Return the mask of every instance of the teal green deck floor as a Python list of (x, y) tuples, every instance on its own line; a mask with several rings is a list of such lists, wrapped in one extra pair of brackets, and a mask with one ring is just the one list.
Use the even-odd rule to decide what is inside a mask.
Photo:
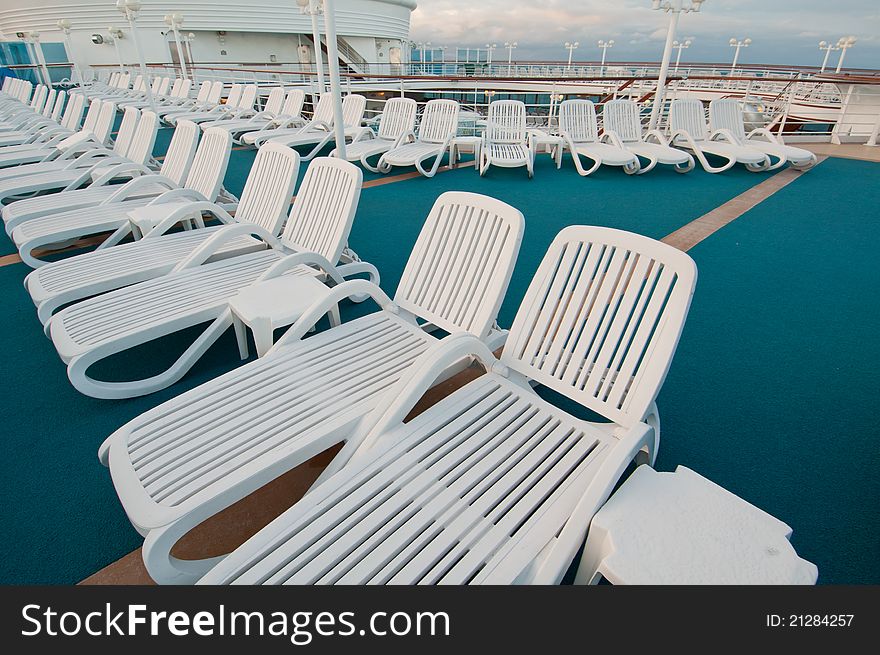
[[(682, 342), (659, 402), (663, 428), (658, 468), (671, 471), (677, 464), (687, 465), (791, 524), (798, 552), (819, 565), (821, 583), (878, 583), (878, 450), (872, 424), (878, 389), (878, 282), (873, 270), (879, 245), (877, 165), (830, 159), (692, 250), (701, 272), (697, 292)], [(27, 268), (20, 264), (0, 268), (0, 285), (6, 302), (0, 326), (8, 341), (0, 370), (7, 385), (4, 418), (5, 457), (0, 465), (6, 549), (0, 565), (0, 583), (74, 583), (140, 546), (141, 539), (130, 526), (115, 495), (107, 470), (96, 461), (97, 446), (122, 423), (164, 400), (239, 364), (234, 340), (229, 332), (182, 382), (151, 397), (105, 402), (84, 397), (72, 388), (52, 344), (43, 335), (30, 300), (20, 285)], [(364, 189), (350, 244), (362, 257), (380, 267), (383, 288), (392, 294), (422, 223), (436, 197), (445, 190), (470, 190), (495, 196), (520, 208), (527, 218), (523, 248), (499, 320), (507, 327), (549, 242), (563, 226), (578, 223), (608, 225), (660, 238), (767, 178), (738, 169), (714, 177), (698, 171), (684, 177), (666, 169), (632, 178), (613, 168), (583, 180), (568, 162), (560, 172), (542, 155), (532, 182), (522, 170), (494, 169), (483, 179), (470, 168)], [(137, 366), (143, 370), (184, 347), (184, 338), (178, 335), (106, 362), (100, 371), (113, 380)], [(226, 187), (239, 194), (254, 152), (234, 151)], [(844, 212), (829, 198), (845, 184), (848, 201)], [(371, 310), (367, 303), (342, 308), (349, 317)], [(12, 251), (4, 236), (0, 248)]]

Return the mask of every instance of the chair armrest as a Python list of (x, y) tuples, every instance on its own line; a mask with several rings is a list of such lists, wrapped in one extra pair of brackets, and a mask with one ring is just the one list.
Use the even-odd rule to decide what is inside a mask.
[(766, 128), (762, 127), (753, 130), (747, 135), (746, 140), (751, 140), (755, 137), (760, 137), (754, 140), (762, 140), (759, 138), (763, 136), (763, 140), (778, 145), (783, 145), (780, 139)]
[(658, 144), (664, 146), (669, 146), (669, 142), (663, 134), (659, 130), (653, 129), (647, 131), (644, 136), (642, 140), (649, 143), (653, 141)]
[[(189, 203), (171, 209), (168, 215), (146, 233), (143, 238), (154, 238), (162, 235), (182, 220), (189, 218), (196, 214), (200, 217), (204, 211), (213, 214), (224, 224), (235, 224), (234, 219), (224, 210), (213, 203), (193, 197)], [(185, 195), (167, 198), (167, 203), (177, 199), (188, 199)], [(174, 194), (178, 191), (189, 192), (184, 188), (177, 190), (173, 190), (168, 194)], [(205, 260), (213, 254), (209, 253), (205, 258)]]
[(271, 266), (258, 278), (258, 281), (268, 280), (279, 277), (285, 273), (300, 265), (304, 265), (316, 267), (323, 271), (337, 285), (341, 284), (345, 281), (343, 277), (337, 270), (335, 266), (320, 254), (308, 251), (304, 251), (291, 254), (283, 258)]
[(729, 143), (733, 145), (743, 145), (739, 139), (731, 132), (727, 128), (722, 128), (712, 132), (709, 137), (709, 141), (721, 141)]
[(137, 193), (144, 187), (155, 185), (165, 186), (169, 189), (174, 189), (179, 188), (175, 182), (166, 176), (158, 174), (150, 174), (137, 177), (124, 184), (108, 198), (101, 202), (101, 205), (122, 201)]
[[(254, 224), (235, 223), (225, 226), (212, 235), (171, 271), (176, 272), (200, 266), (219, 250), (223, 245), (243, 235), (255, 236), (273, 248), (280, 247), (278, 239), (263, 228)], [(231, 216), (218, 206), (211, 203), (204, 203), (201, 211), (209, 211), (225, 222), (234, 222)], [(199, 203), (194, 204), (181, 209), (189, 210)]]
[(124, 174), (128, 174), (132, 177), (140, 175), (150, 175), (153, 171), (145, 166), (131, 162), (122, 162), (112, 166), (109, 170), (102, 174), (91, 183), (92, 187), (103, 186)]
[(610, 144), (621, 149), (626, 149), (624, 145), (622, 140), (616, 132), (612, 130), (605, 129), (603, 134), (600, 140), (602, 142), (610, 142)]

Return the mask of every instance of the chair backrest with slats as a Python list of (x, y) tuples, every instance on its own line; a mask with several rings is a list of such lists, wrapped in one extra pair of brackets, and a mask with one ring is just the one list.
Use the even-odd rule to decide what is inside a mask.
[(23, 103), (27, 103), (31, 96), (33, 85), (30, 81), (25, 81), (19, 88), (16, 97)]
[(45, 99), (43, 107), (40, 113), (45, 117), (51, 117), (54, 107), (57, 92), (54, 88), (49, 90)]
[(399, 283), (394, 299), (399, 306), (451, 333), (464, 330), (482, 338), (489, 334), (507, 289), (521, 243), (525, 220), (519, 210), (496, 199), (474, 193), (454, 191), (443, 193), (436, 201), (420, 233)]
[(109, 101), (104, 103), (101, 107), (94, 125), (92, 132), (96, 140), (101, 144), (108, 144), (116, 114), (116, 107), (114, 103)]
[(312, 121), (319, 121), (330, 125), (333, 121), (333, 101), (332, 94), (328, 93), (324, 93), (320, 95), (317, 103), (313, 108), (313, 112)]
[(131, 74), (127, 72), (118, 77), (116, 81), (116, 88), (123, 89), (128, 89), (130, 84), (131, 78)]
[(378, 138), (390, 141), (394, 141), (403, 134), (413, 131), (415, 124), (417, 109), (417, 102), (411, 98), (393, 97), (386, 102), (379, 125)]
[(583, 99), (564, 100), (559, 106), (559, 131), (576, 143), (589, 143), (598, 141), (598, 128), (595, 107), (592, 101)]
[(263, 111), (265, 111), (275, 115), (279, 114), (284, 104), (285, 94), (283, 87), (275, 87), (270, 92), (266, 100)]
[(232, 108), (237, 107), (244, 90), (244, 85), (236, 83), (237, 84), (233, 84), (226, 99), (225, 106), (228, 108)]
[(67, 93), (63, 90), (57, 92), (56, 97), (50, 117), (53, 121), (59, 122), (59, 120), (65, 107), (65, 103), (68, 99)]
[(83, 108), (85, 103), (85, 96), (80, 93), (74, 93), (70, 97), (61, 120), (61, 125), (70, 130), (76, 130), (80, 124), (83, 112)]
[(710, 122), (712, 130), (725, 129), (744, 142), (746, 137), (743, 119), (743, 111), (739, 100), (731, 98), (729, 99), (716, 99), (711, 101), (709, 106)]
[(113, 149), (115, 153), (122, 156), (126, 156), (132, 141), (139, 119), (140, 112), (137, 108), (131, 107), (125, 107), (123, 110), (123, 116), (117, 133), (115, 139)]
[(281, 240), (296, 250), (317, 253), (335, 264), (339, 259), (348, 240), (360, 197), (363, 175), (361, 169), (347, 161), (328, 157), (321, 157), (313, 160), (307, 169), (294, 201)]
[(672, 132), (681, 130), (687, 133), (694, 141), (702, 141), (708, 138), (705, 110), (702, 101), (698, 98), (677, 98), (672, 101), (669, 112), (669, 127)]
[(209, 128), (205, 133), (198, 146), (184, 186), (200, 193), (208, 199), (213, 201), (219, 193), (228, 165), (232, 144), (231, 131), (220, 128)]
[(366, 105), (366, 97), (356, 94), (349, 94), (343, 100), (342, 105), (343, 123), (346, 128), (357, 128), (361, 126)]
[(288, 92), (283, 106), (280, 112), (281, 116), (292, 117), (296, 117), (300, 116), (304, 102), (305, 94), (302, 89), (294, 89)]
[(125, 155), (129, 160), (138, 164), (144, 165), (150, 160), (158, 131), (158, 117), (156, 113), (148, 110), (143, 110), (138, 121), (128, 149)]
[(298, 153), (289, 147), (273, 143), (269, 143), (260, 147), (244, 187), (236, 212), (236, 219), (240, 222), (249, 222), (259, 225), (271, 233), (278, 234), (285, 219), (297, 179), (300, 159)]
[(224, 86), (223, 81), (216, 81), (212, 83), (212, 84), (207, 94), (206, 102), (215, 104), (219, 103), (221, 98)]
[(508, 367), (627, 428), (644, 419), (665, 378), (687, 315), (697, 276), (695, 263), (687, 254), (671, 246), (637, 234), (601, 227), (571, 226), (562, 230), (553, 241), (530, 285), (512, 325), (501, 359)]
[(526, 107), (522, 101), (514, 100), (498, 100), (490, 103), (489, 108), (485, 133), (488, 142), (503, 144), (521, 144), (527, 142), (526, 119)]
[(430, 143), (443, 143), (449, 138), (457, 133), (458, 123), (459, 103), (453, 100), (435, 99), (427, 102), (424, 108), (418, 134), (419, 141)]
[(196, 100), (197, 102), (201, 103), (207, 101), (213, 87), (213, 83), (210, 81), (205, 81), (200, 85)]
[(176, 92), (172, 90), (171, 97), (178, 98), (188, 98), (189, 96), (192, 85), (192, 80), (187, 78), (179, 80), (180, 84)]
[(82, 124), (82, 131), (94, 131), (95, 126), (102, 108), (105, 103), (99, 99), (92, 99), (89, 103), (88, 109)]
[(179, 186), (183, 186), (191, 167), (198, 143), (200, 130), (197, 124), (186, 120), (181, 120), (177, 123), (160, 169), (159, 173), (175, 182)]
[(33, 95), (29, 104), (30, 108), (35, 112), (40, 113), (46, 101), (48, 89), (45, 85), (39, 85)]
[(175, 78), (175, 79), (168, 93), (168, 97), (177, 98), (182, 97), (180, 94), (180, 90), (184, 80), (183, 78)]
[(256, 100), (257, 90), (257, 85), (253, 84), (243, 86), (241, 93), (238, 99), (234, 104), (228, 102), (226, 106), (242, 109), (253, 109)]
[(133, 90), (137, 92), (143, 92), (146, 88), (144, 83), (144, 79), (142, 75), (137, 75), (134, 80), (132, 87)]
[(639, 106), (632, 100), (618, 99), (607, 102), (604, 106), (603, 113), (604, 127), (606, 131), (611, 131), (617, 134), (623, 142), (638, 142), (642, 140), (641, 116)]
[(171, 83), (171, 78), (167, 77), (163, 77), (161, 78), (157, 78), (158, 82), (157, 84), (154, 80), (154, 85), (155, 89), (154, 94), (155, 95), (163, 96), (167, 94)]

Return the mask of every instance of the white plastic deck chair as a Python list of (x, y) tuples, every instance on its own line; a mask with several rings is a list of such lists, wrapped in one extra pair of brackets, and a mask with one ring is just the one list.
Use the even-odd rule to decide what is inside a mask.
[[(233, 323), (227, 301), (242, 289), (261, 279), (281, 273), (336, 277), (336, 267), (330, 263), (327, 271), (309, 267), (289, 269), (283, 261), (301, 247), (286, 238), (287, 229), (280, 240), (259, 225), (266, 221), (283, 221), (293, 191), (300, 160), (293, 149), (268, 143), (259, 151), (238, 207), (239, 222), (215, 233), (166, 275), (83, 301), (58, 312), (49, 321), (48, 330), (59, 354), (68, 366), (68, 376), (75, 388), (84, 394), (100, 398), (122, 398), (143, 395), (163, 389), (180, 379), (204, 353)], [(93, 379), (87, 374), (90, 365), (107, 357), (169, 334), (207, 322), (208, 326), (172, 365), (162, 372), (145, 379), (123, 382), (106, 382)], [(268, 248), (240, 256), (209, 262), (224, 245), (242, 235), (252, 235), (264, 241)], [(223, 209), (205, 204), (204, 209), (221, 217)], [(347, 166), (360, 174), (360, 170), (349, 163), (329, 160)], [(311, 220), (321, 221), (321, 215), (310, 214)], [(328, 200), (337, 202), (345, 196), (337, 195)]]
[(677, 173), (686, 173), (693, 169), (695, 165), (693, 157), (685, 151), (671, 147), (660, 131), (650, 130), (642, 136), (641, 114), (639, 107), (634, 101), (621, 99), (606, 102), (603, 111), (603, 124), (605, 132), (613, 132), (627, 149), (648, 161), (646, 165), (642, 165), (637, 173), (642, 174), (653, 169), (657, 164), (672, 165)]
[[(227, 133), (206, 133), (187, 169), (170, 178), (162, 174), (154, 175), (148, 172), (123, 185), (115, 185), (115, 191), (96, 206), (62, 212), (22, 221), (12, 230), (10, 235), (17, 248), (22, 261), (35, 269), (45, 264), (35, 250), (66, 243), (73, 239), (109, 233), (96, 248), (101, 250), (115, 246), (131, 234), (136, 238), (141, 235), (129, 218), (128, 212), (141, 207), (162, 204), (164, 212), (170, 214), (182, 205), (190, 207), (193, 202), (209, 203), (216, 200), (228, 165), (231, 143)], [(81, 280), (68, 280), (68, 284), (75, 285), (100, 272), (94, 271), (87, 274), (80, 269)], [(197, 209), (186, 214), (198, 223)], [(181, 217), (177, 222), (187, 228), (191, 225)], [(177, 181), (183, 174), (187, 175), (182, 185)]]
[[(564, 148), (569, 150), (578, 173), (582, 176), (587, 176), (595, 172), (601, 165), (621, 166), (627, 174), (637, 174), (640, 168), (638, 157), (631, 151), (627, 149), (614, 133), (605, 133), (600, 138), (594, 102), (583, 99), (564, 100), (558, 107), (559, 133), (563, 140), (563, 147), (557, 148), (556, 157), (557, 167), (561, 166)], [(589, 158), (593, 163), (589, 169), (584, 168), (581, 161), (582, 156)]]
[(165, 117), (174, 123), (178, 120), (189, 120), (198, 124), (218, 120), (226, 120), (253, 113), (253, 106), (255, 101), (257, 88), (255, 84), (233, 84), (225, 103), (219, 104), (212, 108), (204, 111), (196, 111), (180, 115), (176, 114)]
[(285, 101), (285, 94), (284, 87), (273, 87), (268, 96), (263, 110), (255, 113), (250, 117), (240, 118), (224, 118), (201, 123), (202, 130), (212, 127), (221, 127), (230, 131), (234, 138), (239, 132), (259, 129), (266, 126), (270, 121), (280, 115)]
[[(327, 145), (335, 139), (332, 117), (329, 123), (320, 123), (314, 120), (297, 132), (293, 134), (271, 137), (267, 142), (293, 147), (304, 147), (311, 146), (311, 150), (301, 156), (302, 161), (309, 161), (314, 157)], [(347, 138), (354, 138), (360, 131), (367, 100), (363, 95), (349, 94), (343, 99), (342, 106), (344, 133)]]
[[(671, 103), (669, 113), (669, 128), (671, 132), (670, 142), (674, 146), (689, 150), (706, 172), (719, 173), (729, 169), (738, 163), (744, 164), (749, 171), (758, 172), (767, 170), (770, 166), (770, 159), (766, 154), (756, 149), (738, 144), (732, 135), (724, 130), (710, 132), (707, 124), (705, 111), (702, 101), (697, 98), (676, 98)], [(707, 153), (727, 160), (722, 166), (713, 166), (706, 157)]]
[(322, 93), (315, 101), (315, 94), (312, 95), (313, 109), (311, 118), (302, 125), (295, 121), (289, 125), (274, 126), (270, 129), (266, 129), (244, 135), (241, 140), (244, 144), (251, 145), (258, 148), (263, 144), (276, 137), (286, 137), (295, 136), (308, 131), (327, 131), (328, 126), (332, 124), (333, 118), (333, 95), (329, 93)]
[(233, 140), (240, 145), (252, 145), (264, 135), (280, 134), (279, 130), (290, 129), (301, 129), (306, 123), (301, 114), (306, 93), (301, 89), (292, 89), (287, 94), (282, 107), (278, 115), (271, 118), (267, 116), (261, 118), (259, 114), (250, 119), (255, 123), (246, 129), (238, 131)]
[[(471, 335), (454, 335), (424, 355), (390, 391), (370, 419), (373, 425), (346, 467), (324, 479), (298, 502), (219, 563), (200, 583), (212, 584), (559, 584), (585, 539), (592, 516), (600, 508), (633, 460), (653, 457), (656, 447), (656, 398), (668, 370), (687, 315), (696, 278), (696, 266), (686, 253), (644, 237), (607, 228), (570, 226), (557, 236), (537, 271), (516, 316), (500, 359)], [(480, 362), (487, 372), (404, 424), (407, 414), (446, 365), (468, 355)], [(576, 418), (537, 395), (529, 382), (540, 384), (601, 416), (608, 422), (592, 422)]]
[(526, 106), (521, 100), (498, 100), (490, 103), (485, 131), (482, 136), (482, 140), (478, 165), (478, 172), (482, 177), (491, 165), (502, 167), (526, 167), (529, 178), (533, 176), (535, 150), (526, 128)]
[[(168, 115), (176, 113), (182, 114), (200, 108), (209, 108), (214, 106), (219, 99), (222, 92), (222, 83), (218, 82), (206, 81), (202, 82), (195, 98), (189, 98), (188, 93), (173, 101), (169, 101), (166, 106), (158, 108), (159, 115), (165, 120)], [(216, 94), (216, 102), (213, 95)]]
[[(213, 561), (180, 561), (169, 555), (175, 542), (195, 526), (333, 444), (346, 442), (336, 464), (342, 465), (357, 444), (354, 440), (369, 412), (385, 399), (387, 392), (428, 349), (442, 342), (418, 324), (422, 320), (451, 333), (466, 331), (496, 349), (505, 335), (493, 327), (518, 254), (524, 226), (523, 214), (500, 201), (470, 193), (449, 192), (439, 196), (415, 244), (393, 301), (366, 280), (351, 280), (337, 286), (326, 299), (313, 305), (264, 357), (168, 401), (128, 423), (106, 440), (98, 455), (110, 468), (116, 490), (129, 518), (146, 539), (143, 554), (149, 574), (159, 583), (185, 583), (195, 581)], [(344, 299), (367, 293), (379, 306), (379, 310), (303, 339), (312, 325)]]
[[(56, 145), (75, 134), (80, 126), (85, 100), (82, 96), (74, 93), (74, 97), (69, 103), (60, 124), (56, 126), (50, 122), (38, 123), (25, 130), (18, 132), (10, 132), (0, 138), (0, 167), (10, 166), (39, 161), (57, 152)], [(90, 131), (100, 111), (102, 101), (96, 101), (94, 105), (90, 104), (86, 117), (89, 122), (84, 122), (79, 134), (82, 140), (91, 138)]]
[[(150, 178), (128, 183), (122, 187), (109, 184), (112, 180), (108, 178), (103, 181), (95, 181), (86, 188), (68, 191), (63, 194), (51, 194), (17, 201), (6, 206), (2, 211), (7, 233), (12, 234), (14, 229), (23, 222), (50, 215), (101, 205), (112, 196), (117, 199), (125, 197), (153, 196), (171, 188), (182, 186), (190, 169), (198, 142), (199, 131), (195, 124), (183, 121), (175, 129), (158, 173), (160, 178)], [(148, 176), (153, 173), (143, 166), (132, 163), (117, 165), (116, 174), (127, 172), (132, 175)], [(119, 193), (124, 188), (125, 193)]]
[(710, 124), (713, 131), (724, 130), (732, 135), (738, 144), (759, 150), (772, 159), (778, 160), (770, 166), (768, 170), (774, 170), (780, 168), (787, 162), (794, 168), (798, 170), (807, 170), (815, 166), (818, 160), (815, 154), (807, 150), (787, 145), (782, 142), (778, 137), (764, 127), (754, 129), (746, 136), (744, 124), (742, 106), (739, 100), (733, 98), (712, 100), (709, 106)]
[[(417, 135), (408, 135), (411, 140), (383, 154), (378, 163), (378, 170), (383, 173), (389, 173), (394, 166), (414, 166), (425, 177), (433, 177), (438, 170), (444, 154), (449, 150), (450, 144), (457, 132), (458, 126), (459, 103), (453, 100), (435, 99), (427, 102), (423, 111)], [(423, 162), (433, 158), (434, 162), (428, 170), (423, 167)]]
[[(394, 97), (389, 99), (385, 104), (379, 124), (378, 132), (374, 134), (371, 128), (365, 127), (360, 130), (345, 150), (347, 161), (359, 161), (364, 168), (373, 172), (379, 172), (378, 167), (369, 163), (369, 158), (380, 155), (401, 145), (410, 137), (414, 129), (417, 111), (417, 102), (411, 98)], [(329, 156), (337, 156), (335, 148)]]

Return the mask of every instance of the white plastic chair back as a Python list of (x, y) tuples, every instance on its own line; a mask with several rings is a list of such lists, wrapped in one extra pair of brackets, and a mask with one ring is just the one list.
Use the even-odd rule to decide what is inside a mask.
[(58, 122), (62, 115), (65, 106), (65, 102), (68, 98), (67, 94), (63, 89), (57, 92), (56, 97), (50, 117), (54, 121)]
[(618, 99), (607, 102), (604, 106), (603, 117), (605, 130), (615, 132), (623, 142), (639, 142), (642, 138), (642, 131), (640, 110), (637, 104), (630, 100)]
[(90, 101), (87, 112), (82, 124), (82, 131), (93, 131), (104, 103), (105, 102), (99, 99), (94, 99)]
[(689, 134), (694, 141), (700, 141), (708, 139), (708, 130), (706, 122), (705, 110), (702, 101), (697, 98), (679, 98), (672, 101), (669, 112), (669, 127), (672, 132), (681, 130)]
[(206, 98), (206, 102), (215, 104), (219, 103), (223, 90), (224, 86), (222, 81), (216, 81), (212, 83)]
[(143, 77), (142, 75), (137, 75), (134, 80), (133, 84), (132, 89), (137, 92), (141, 92), (145, 91), (145, 87)]
[(285, 95), (283, 87), (276, 87), (271, 90), (266, 101), (263, 111), (269, 112), (274, 115), (278, 115), (282, 108), (284, 103)]
[(427, 102), (423, 112), (418, 134), (419, 141), (430, 143), (443, 143), (449, 138), (457, 133), (458, 123), (459, 103), (453, 100), (435, 99)]
[(92, 131), (96, 140), (100, 143), (105, 144), (109, 141), (116, 113), (116, 107), (114, 103), (110, 102), (104, 102), (100, 109)]
[(54, 107), (57, 91), (53, 88), (48, 91), (43, 107), (41, 112), (44, 117), (51, 117)]
[(294, 89), (288, 92), (283, 106), (280, 112), (281, 115), (288, 117), (296, 117), (300, 116), (304, 102), (305, 94), (302, 89)]
[(306, 170), (303, 180), (298, 190), (282, 236), (282, 241), (297, 250), (317, 253), (333, 263), (338, 261), (348, 240), (360, 197), (363, 175), (360, 168), (351, 163), (337, 158), (320, 157), (313, 160)]
[(159, 171), (160, 174), (170, 179), (179, 186), (183, 186), (191, 167), (198, 143), (198, 139), (200, 131), (199, 126), (191, 121), (182, 120), (177, 123), (167, 150)]
[(332, 94), (328, 93), (325, 93), (320, 95), (318, 102), (313, 108), (313, 112), (312, 121), (319, 121), (330, 125), (333, 121), (333, 101)]
[(115, 87), (118, 81), (120, 73), (116, 72), (111, 72), (107, 82), (107, 86), (111, 87)]
[(505, 365), (627, 428), (645, 418), (665, 378), (686, 318), (697, 277), (696, 265), (687, 254), (671, 246), (640, 235), (604, 227), (572, 226), (563, 229), (552, 243), (528, 289), (512, 325), (501, 359)]
[(17, 98), (19, 100), (23, 103), (26, 103), (31, 97), (31, 93), (33, 88), (33, 84), (29, 81), (25, 81), (20, 87), (18, 91)]
[(213, 83), (209, 81), (204, 81), (201, 85), (198, 92), (196, 99), (197, 103), (202, 103), (207, 101), (213, 87)]
[(76, 130), (80, 123), (82, 117), (85, 100), (85, 96), (80, 93), (74, 93), (70, 97), (61, 120), (61, 125), (66, 128), (72, 131)]
[(169, 97), (176, 98), (180, 98), (180, 90), (183, 83), (183, 78), (175, 78), (173, 83), (168, 94)]
[(496, 199), (474, 193), (453, 191), (444, 193), (437, 199), (420, 233), (404, 271), (394, 299), (399, 306), (451, 333), (464, 330), (481, 337), (487, 336), (491, 329), (507, 288), (519, 250), (525, 223), (523, 215), (519, 210)]
[(257, 85), (253, 84), (243, 86), (240, 96), (235, 104), (227, 103), (227, 107), (233, 107), (243, 109), (253, 109), (256, 100), (257, 90)]
[(227, 97), (225, 105), (228, 108), (233, 108), (237, 107), (242, 95), (245, 86), (241, 84), (233, 84)]
[(486, 131), (486, 138), (488, 142), (503, 144), (522, 144), (527, 140), (526, 123), (526, 107), (522, 101), (514, 100), (498, 100), (490, 103), (487, 120)]
[(2, 87), (0, 87), (0, 91), (7, 94), (9, 93), (11, 88), (14, 84), (14, 78), (6, 77), (2, 83)]
[(167, 94), (171, 83), (171, 79), (167, 77), (162, 78), (158, 79), (158, 84), (153, 83), (156, 88), (154, 95), (163, 96)]
[(271, 233), (277, 234), (286, 217), (288, 207), (292, 197), (298, 174), (300, 159), (297, 152), (286, 146), (274, 143), (267, 143), (260, 147), (244, 187), (236, 212), (236, 221), (253, 223), (259, 225)]
[(143, 165), (150, 161), (158, 130), (158, 115), (150, 110), (145, 110), (140, 113), (140, 118), (138, 122), (125, 155), (128, 159), (135, 163)]
[(209, 200), (214, 200), (219, 193), (228, 164), (232, 145), (231, 131), (220, 128), (209, 128), (205, 133), (198, 146), (184, 186), (189, 189), (199, 192)]
[(121, 75), (117, 78), (117, 82), (116, 87), (120, 89), (128, 89), (130, 84), (131, 78), (131, 74), (127, 72)]
[(712, 130), (726, 129), (742, 141), (746, 140), (745, 129), (743, 119), (743, 111), (739, 100), (730, 98), (732, 99), (718, 99), (711, 101), (709, 106), (710, 122)]
[(379, 126), (378, 138), (390, 141), (396, 141), (402, 134), (413, 131), (415, 124), (417, 109), (417, 102), (411, 98), (393, 97), (386, 102)]
[(575, 143), (589, 143), (598, 141), (598, 127), (594, 102), (584, 99), (573, 99), (564, 101), (559, 106), (559, 130), (561, 134), (565, 134)]
[(366, 100), (364, 96), (356, 94), (349, 94), (343, 100), (342, 105), (343, 123), (345, 128), (355, 128), (360, 127), (362, 122), (366, 104)]
[(192, 87), (192, 79), (182, 79), (181, 83), (176, 95), (172, 94), (172, 97), (179, 98), (188, 98)]
[(32, 98), (29, 105), (32, 110), (37, 113), (41, 112), (46, 101), (48, 89), (45, 85), (39, 85)]
[(113, 150), (117, 155), (126, 156), (138, 123), (140, 113), (138, 109), (133, 107), (125, 107), (123, 110), (123, 115), (114, 143)]

